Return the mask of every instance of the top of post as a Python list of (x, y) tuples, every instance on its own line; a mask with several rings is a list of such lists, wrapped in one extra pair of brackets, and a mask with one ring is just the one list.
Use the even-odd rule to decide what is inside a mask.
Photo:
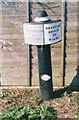
[(46, 22), (50, 20), (46, 11), (38, 11), (37, 14), (36, 18), (33, 20), (36, 22)]

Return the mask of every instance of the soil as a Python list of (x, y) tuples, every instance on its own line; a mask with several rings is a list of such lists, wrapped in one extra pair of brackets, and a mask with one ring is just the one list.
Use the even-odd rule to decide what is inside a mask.
[(44, 105), (52, 107), (55, 113), (56, 116), (57, 114), (57, 118), (72, 118), (77, 116), (79, 111), (78, 106), (79, 108), (79, 92), (70, 92), (66, 91), (62, 93), (61, 92), (59, 96), (59, 92), (58, 94), (56, 93), (62, 90), (56, 90), (53, 92), (57, 95), (52, 97), (54, 98), (53, 99), (48, 101), (43, 101), (40, 96), (40, 92), (38, 88), (12, 88), (10, 89), (2, 89), (2, 95), (1, 93), (2, 99), (2, 104), (1, 102), (2, 107), (2, 111), (4, 111), (8, 109), (11, 109), (16, 108), (21, 106), (24, 107), (22, 106), (27, 106), (29, 105), (33, 107), (40, 105)]

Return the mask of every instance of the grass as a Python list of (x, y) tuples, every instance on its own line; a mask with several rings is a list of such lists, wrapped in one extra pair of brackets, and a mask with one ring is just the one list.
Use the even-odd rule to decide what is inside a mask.
[(52, 108), (48, 106), (41, 105), (41, 106), (34, 107), (34, 108), (30, 106), (17, 108), (9, 111), (4, 112), (1, 117), (1, 114), (0, 116), (0, 120), (55, 120), (55, 118), (54, 113)]

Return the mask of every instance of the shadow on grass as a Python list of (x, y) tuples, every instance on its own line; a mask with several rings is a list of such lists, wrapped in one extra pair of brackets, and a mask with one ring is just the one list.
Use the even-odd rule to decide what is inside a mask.
[(70, 86), (65, 87), (59, 90), (55, 90), (53, 93), (53, 98), (58, 98), (62, 97), (62, 95), (66, 92), (68, 93), (66, 94), (71, 94), (72, 92), (77, 91), (78, 93), (79, 89), (79, 65), (76, 70), (77, 72), (76, 76), (75, 76), (70, 85)]

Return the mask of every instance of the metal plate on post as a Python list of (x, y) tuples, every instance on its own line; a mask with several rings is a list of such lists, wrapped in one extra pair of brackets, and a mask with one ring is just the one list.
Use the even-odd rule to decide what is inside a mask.
[(61, 21), (54, 21), (54, 22), (46, 24), (44, 24), (44, 34), (45, 40), (45, 44), (50, 44), (58, 42), (62, 39), (61, 30)]
[(61, 30), (61, 21), (50, 21), (52, 22), (44, 23), (39, 23), (41, 24), (35, 23), (25, 23), (23, 27), (24, 27), (24, 35), (25, 43), (33, 45), (45, 45), (54, 43), (58, 42), (62, 39)]
[(33, 45), (43, 45), (43, 25), (41, 24), (34, 24), (30, 23), (29, 25), (29, 23), (25, 23), (23, 27), (24, 27), (24, 33), (25, 43)]

